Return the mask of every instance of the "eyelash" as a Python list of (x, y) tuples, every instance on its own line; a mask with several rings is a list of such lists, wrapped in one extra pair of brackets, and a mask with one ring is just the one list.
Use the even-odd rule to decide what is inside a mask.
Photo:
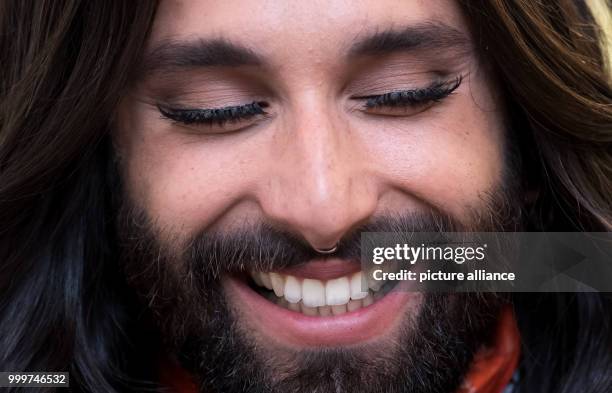
[[(264, 108), (270, 106), (265, 102), (259, 102), (255, 101), (249, 104), (209, 109), (193, 109), (169, 108), (158, 105), (158, 109), (163, 117), (186, 125), (199, 124), (212, 126), (216, 124), (221, 126), (229, 122), (235, 122), (251, 118), (258, 115), (266, 115)], [(425, 88), (419, 89), (390, 92), (385, 94), (355, 97), (354, 99), (366, 100), (365, 105), (366, 109), (389, 107), (402, 107), (423, 105), (432, 102), (437, 102), (445, 98), (455, 91), (461, 84), (463, 77), (460, 76), (451, 81), (437, 82)]]
[(251, 118), (258, 115), (263, 115), (268, 114), (263, 110), (269, 105), (265, 102), (254, 102), (248, 104), (210, 109), (188, 109), (166, 108), (158, 104), (158, 109), (162, 116), (171, 120), (182, 123), (187, 125), (196, 124), (212, 125), (217, 124), (220, 126), (226, 123)]
[(365, 104), (365, 108), (370, 109), (386, 107), (402, 107), (423, 105), (432, 102), (437, 102), (445, 98), (454, 92), (459, 87), (464, 77), (460, 76), (450, 81), (437, 82), (425, 88), (412, 90), (396, 91), (378, 95), (362, 96), (354, 98), (366, 100)]

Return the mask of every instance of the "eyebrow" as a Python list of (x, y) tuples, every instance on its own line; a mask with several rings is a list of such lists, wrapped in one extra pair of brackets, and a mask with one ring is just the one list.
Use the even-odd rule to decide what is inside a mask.
[(264, 62), (260, 56), (250, 49), (224, 39), (216, 39), (210, 40), (198, 39), (193, 41), (175, 40), (165, 40), (150, 51), (146, 53), (142, 62), (141, 73), (152, 73), (162, 71), (170, 71), (184, 68), (207, 67), (228, 67), (251, 66), (261, 66)]
[(435, 22), (428, 22), (398, 29), (393, 28), (375, 32), (357, 40), (351, 47), (349, 51), (349, 57), (353, 57), (390, 54), (395, 52), (419, 50), (435, 50), (452, 49), (461, 51), (466, 50), (470, 47), (470, 41), (467, 35), (459, 30), (446, 24)]
[[(160, 72), (161, 73), (176, 71), (186, 68), (215, 67), (262, 66), (266, 64), (264, 57), (251, 49), (226, 39), (203, 39), (185, 40), (169, 39), (163, 41), (146, 53), (139, 69), (139, 76)], [(448, 49), (463, 50), (468, 48), (470, 42), (466, 34), (446, 24), (435, 22), (428, 22), (398, 29), (394, 28), (376, 31), (362, 37), (358, 37), (348, 50), (348, 59), (362, 56), (390, 54), (394, 52), (424, 50), (437, 50)]]

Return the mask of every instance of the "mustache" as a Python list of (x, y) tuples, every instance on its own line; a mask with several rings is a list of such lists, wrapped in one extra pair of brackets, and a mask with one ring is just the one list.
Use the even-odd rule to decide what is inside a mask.
[(250, 271), (273, 271), (300, 265), (313, 260), (323, 260), (332, 258), (359, 261), (361, 257), (362, 234), (368, 232), (412, 233), (417, 232), (452, 232), (465, 231), (467, 228), (448, 215), (435, 211), (389, 215), (378, 217), (348, 232), (339, 242), (335, 252), (324, 255), (318, 253), (307, 241), (297, 234), (265, 223), (225, 232), (203, 230), (186, 241), (180, 251), (175, 248), (176, 241), (164, 241), (157, 234), (154, 224), (142, 210), (130, 209), (120, 209), (119, 227), (120, 239), (128, 240), (121, 248), (122, 259), (131, 264), (135, 261), (152, 266), (173, 266), (185, 269), (183, 273), (192, 275), (203, 281), (218, 280), (222, 274), (239, 274)]

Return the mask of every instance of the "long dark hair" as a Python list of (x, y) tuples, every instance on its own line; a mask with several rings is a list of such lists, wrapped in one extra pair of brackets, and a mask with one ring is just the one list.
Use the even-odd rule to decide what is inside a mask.
[[(154, 1), (4, 0), (0, 6), (0, 371), (70, 371), (73, 391), (145, 391), (156, 378), (156, 357), (141, 331), (134, 300), (116, 264), (111, 193), (113, 189), (110, 136), (114, 111), (138, 62), (155, 13)], [(469, 0), (461, 2), (483, 59), (489, 63), (505, 95), (523, 166), (525, 188), (536, 190), (527, 211), (530, 230), (609, 231), (612, 227), (612, 93), (606, 73), (598, 31), (587, 8), (581, 1)], [(612, 300), (605, 294), (534, 294), (512, 296), (524, 346), (518, 387), (520, 392), (612, 392)]]
[(155, 3), (147, 1), (79, 1), (63, 0), (23, 1), (0, 1), (0, 319), (0, 369), (8, 371), (69, 371), (73, 390), (103, 392), (126, 391), (130, 379), (143, 376), (136, 368), (148, 359), (145, 347), (138, 347), (128, 312), (130, 298), (112, 258), (112, 231), (108, 231), (110, 220), (107, 177), (108, 155), (107, 136), (113, 112), (130, 77), (129, 71), (137, 61), (154, 16)]

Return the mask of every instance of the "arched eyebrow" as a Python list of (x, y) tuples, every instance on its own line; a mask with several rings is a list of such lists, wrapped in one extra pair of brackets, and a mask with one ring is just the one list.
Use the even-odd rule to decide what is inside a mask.
[[(201, 38), (192, 40), (169, 39), (159, 43), (146, 53), (136, 76), (140, 78), (155, 73), (165, 74), (188, 69), (207, 67), (226, 67), (257, 66), (261, 67), (267, 64), (265, 57), (254, 50), (238, 43), (223, 39), (209, 39)], [(351, 43), (345, 56), (350, 60), (356, 57), (372, 55), (382, 55), (397, 52), (452, 49), (458, 53), (469, 48), (470, 41), (466, 34), (448, 25), (435, 22), (430, 22), (398, 28), (391, 28), (383, 30), (379, 30), (359, 36)]]

